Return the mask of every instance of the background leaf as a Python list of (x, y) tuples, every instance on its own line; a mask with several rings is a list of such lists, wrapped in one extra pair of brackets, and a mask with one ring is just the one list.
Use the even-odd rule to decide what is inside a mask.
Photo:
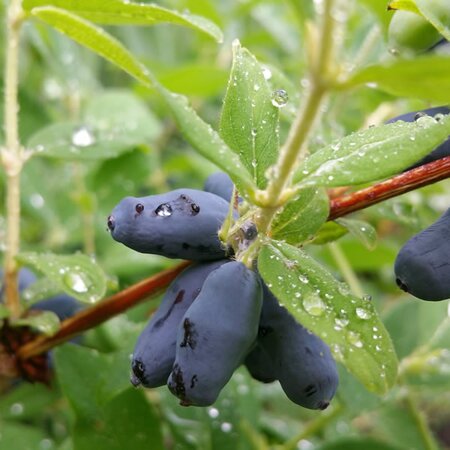
[(90, 159), (94, 160), (114, 158), (140, 144), (148, 144), (156, 139), (161, 130), (161, 126), (142, 100), (129, 92), (117, 90), (111, 90), (97, 96), (88, 102), (82, 116), (81, 120), (77, 122), (55, 123), (42, 129), (32, 136), (26, 146), (38, 155), (42, 156), (74, 160)]
[[(422, 56), (414, 59), (398, 60), (391, 60), (384, 63), (372, 65), (355, 72), (347, 81), (343, 83), (342, 88), (347, 88), (363, 84), (367, 84), (396, 96), (413, 97), (441, 103), (450, 103), (450, 58), (443, 56)], [(414, 77), (410, 76), (414, 73)]]
[(238, 155), (247, 169), (252, 175), (256, 185), (260, 188), (265, 188), (267, 183), (266, 172), (268, 168), (276, 162), (279, 144), (278, 123), (278, 109), (271, 102), (272, 93), (266, 81), (263, 70), (254, 56), (246, 49), (241, 47), (239, 41), (234, 41), (233, 46), (233, 64), (230, 75), (221, 115), (220, 134), (229, 147)]
[(21, 263), (33, 267), (50, 279), (63, 291), (82, 302), (93, 303), (101, 299), (105, 295), (107, 278), (103, 271), (92, 259), (85, 255), (81, 254), (66, 255), (44, 254), (29, 252), (24, 252), (17, 257)]
[(334, 357), (343, 363), (350, 372), (363, 383), (366, 388), (377, 393), (385, 393), (395, 382), (397, 370), (396, 356), (390, 339), (371, 302), (352, 295), (346, 285), (337, 282), (322, 266), (301, 250), (286, 244), (273, 241), (262, 248), (258, 260), (258, 268), (264, 280), (272, 292), (300, 323), (323, 339), (329, 345)]
[(117, 40), (105, 31), (79, 16), (63, 9), (50, 6), (32, 8), (31, 14), (77, 42), (93, 51), (131, 75), (145, 85), (150, 86), (150, 80), (145, 69), (137, 59)]

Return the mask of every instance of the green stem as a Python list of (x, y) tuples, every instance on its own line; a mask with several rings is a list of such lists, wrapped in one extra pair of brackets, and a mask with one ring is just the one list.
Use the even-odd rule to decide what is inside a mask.
[(335, 46), (335, 41), (333, 37), (336, 31), (337, 23), (333, 16), (332, 12), (337, 0), (325, 0), (319, 35), (319, 48), (316, 57), (314, 52), (309, 53), (314, 55), (310, 63), (310, 72), (309, 76), (310, 86), (302, 107), (299, 111), (292, 125), (286, 141), (281, 149), (279, 158), (273, 169), (273, 174), (266, 191), (260, 193), (257, 200), (262, 207), (255, 213), (255, 221), (259, 232), (267, 234), (272, 220), (278, 209), (293, 194), (289, 187), (292, 176), (301, 161), (306, 155), (306, 145), (310, 134), (313, 130), (315, 124), (320, 116), (321, 108), (326, 97), (332, 86)]
[(423, 442), (425, 450), (438, 450), (439, 448), (429, 427), (422, 412), (420, 410), (417, 404), (415, 399), (408, 388), (405, 399), (408, 409), (416, 425)]
[(328, 244), (329, 250), (339, 269), (354, 295), (359, 297), (363, 297), (364, 292), (356, 275), (344, 252), (342, 250), (339, 244), (334, 242)]
[(300, 441), (305, 439), (316, 434), (320, 431), (337, 417), (340, 415), (344, 408), (341, 404), (337, 403), (328, 413), (324, 413), (319, 416), (315, 419), (309, 422), (301, 432), (297, 435), (285, 443), (284, 445), (280, 446), (280, 450), (294, 450), (298, 448), (297, 446)]
[(18, 99), (19, 37), (23, 14), (21, 7), (21, 0), (11, 0), (8, 6), (6, 28), (6, 49), (4, 97), (4, 117), (5, 147), (2, 151), (2, 164), (6, 173), (6, 242), (4, 278), (5, 282), (6, 304), (14, 319), (20, 315), (20, 307), (17, 278), (17, 267), (16, 257), (19, 251), (20, 237), (20, 174), (23, 163), (22, 149), (19, 141), (18, 122), (19, 106)]

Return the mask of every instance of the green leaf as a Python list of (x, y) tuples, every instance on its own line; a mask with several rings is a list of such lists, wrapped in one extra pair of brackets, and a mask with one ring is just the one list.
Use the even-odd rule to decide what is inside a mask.
[(367, 248), (372, 251), (376, 247), (377, 241), (377, 233), (374, 227), (370, 224), (368, 222), (354, 219), (342, 218), (338, 218), (336, 222), (348, 229), (351, 234), (357, 239)]
[(29, 252), (19, 254), (18, 259), (22, 264), (34, 267), (36, 269), (52, 280), (60, 289), (73, 297), (85, 303), (93, 303), (103, 298), (106, 291), (107, 278), (100, 266), (87, 256), (82, 254), (64, 255), (57, 255), (49, 253), (43, 254)]
[(16, 320), (13, 323), (14, 326), (28, 326), (48, 336), (52, 336), (59, 330), (60, 326), (60, 321), (58, 317), (54, 312), (48, 311), (43, 311), (36, 314), (31, 315), (27, 317)]
[(66, 344), (54, 350), (56, 371), (61, 388), (75, 412), (78, 416), (96, 420), (99, 410), (103, 410), (106, 403), (129, 387), (129, 372), (130, 368), (129, 351), (116, 353), (102, 354), (95, 350), (85, 348), (71, 344)]
[(403, 10), (413, 12), (417, 14), (420, 14), (419, 10), (417, 6), (413, 0), (390, 0), (388, 4), (388, 10)]
[(74, 436), (74, 445), (77, 450), (127, 450), (145, 449), (160, 450), (164, 449), (159, 417), (146, 399), (144, 392), (130, 388), (116, 396), (105, 405), (96, 421), (86, 420), (86, 418), (80, 418), (75, 425)]
[(220, 168), (229, 174), (241, 195), (248, 197), (257, 190), (250, 174), (244, 166), (237, 155), (232, 151), (213, 128), (199, 117), (195, 111), (189, 104), (188, 99), (184, 96), (170, 92), (158, 83), (155, 83), (156, 87), (174, 116), (180, 130), (188, 142), (203, 156), (215, 164)]
[(9, 449), (34, 450), (42, 448), (41, 443), (45, 440), (46, 436), (41, 427), (12, 422), (8, 423), (2, 422), (1, 442), (0, 447), (5, 450)]
[(372, 303), (368, 300), (353, 296), (345, 284), (339, 283), (318, 263), (300, 249), (293, 247), (288, 244), (273, 241), (264, 246), (259, 254), (258, 265), (259, 271), (270, 289), (279, 300), (301, 324), (320, 337), (329, 345), (334, 357), (343, 363), (350, 372), (361, 381), (368, 390), (383, 394), (394, 384), (397, 372), (397, 360), (392, 343)]
[(220, 134), (229, 147), (239, 156), (247, 170), (251, 173), (256, 184), (261, 190), (267, 186), (266, 170), (276, 162), (279, 145), (278, 118), (278, 108), (273, 105), (271, 101), (272, 92), (269, 87), (264, 76), (263, 70), (254, 56), (246, 49), (241, 47), (239, 41), (235, 40), (233, 44), (233, 64), (229, 79), (228, 86), (222, 110), (220, 126)]
[(65, 159), (86, 160), (107, 159), (114, 158), (140, 144), (147, 144), (158, 136), (161, 127), (153, 114), (149, 111), (144, 102), (132, 94), (125, 91), (112, 90), (93, 98), (88, 104), (79, 122), (66, 122), (53, 124), (40, 130), (31, 137), (27, 144), (28, 148), (40, 156), (51, 157)]
[(328, 221), (321, 226), (317, 232), (316, 236), (314, 238), (310, 243), (317, 245), (322, 245), (327, 243), (332, 242), (347, 234), (348, 233), (348, 229), (342, 225), (341, 225), (334, 221)]
[(415, 4), (419, 11), (422, 16), (436, 28), (439, 32), (446, 40), (450, 40), (450, 8), (446, 0), (442, 1), (418, 0), (414, 0)]
[(430, 152), (447, 138), (450, 133), (450, 114), (438, 120), (426, 115), (411, 123), (401, 121), (364, 130), (353, 133), (334, 143), (323, 148), (312, 155), (306, 160), (295, 176), (295, 182), (300, 180), (303, 185), (342, 186), (360, 184), (377, 180), (393, 175), (419, 160)]
[(301, 190), (297, 197), (287, 203), (281, 211), (275, 217), (272, 226), (271, 232), (274, 239), (283, 240), (293, 245), (298, 244), (311, 239), (326, 221), (329, 213), (329, 199), (325, 189), (307, 188)]
[(0, 304), (0, 319), (3, 319), (10, 316), (10, 312), (11, 313), (7, 306), (1, 303)]
[[(344, 90), (361, 84), (368, 84), (381, 90), (397, 96), (418, 98), (441, 103), (450, 103), (450, 58), (443, 56), (424, 56), (411, 59), (400, 60), (396, 59), (380, 64), (369, 66), (357, 72), (341, 85)], [(414, 77), (410, 76), (414, 73)]]
[(185, 12), (181, 13), (153, 4), (140, 3), (123, 0), (24, 0), (23, 5), (24, 9), (29, 11), (33, 14), (36, 7), (52, 6), (72, 11), (78, 15), (90, 21), (101, 24), (108, 25), (152, 25), (160, 23), (170, 23), (189, 27), (204, 33), (214, 39), (218, 42), (222, 42), (223, 38), (221, 30), (211, 21), (202, 17)]
[(21, 293), (21, 297), (24, 301), (27, 307), (32, 305), (40, 300), (55, 296), (61, 292), (59, 285), (49, 278), (43, 277), (45, 278), (40, 278), (24, 289)]
[(120, 68), (147, 86), (151, 85), (150, 79), (145, 68), (141, 64), (121, 43), (101, 28), (96, 26), (90, 22), (66, 10), (50, 6), (45, 7), (39, 7), (31, 9), (31, 14), (77, 42), (93, 51)]

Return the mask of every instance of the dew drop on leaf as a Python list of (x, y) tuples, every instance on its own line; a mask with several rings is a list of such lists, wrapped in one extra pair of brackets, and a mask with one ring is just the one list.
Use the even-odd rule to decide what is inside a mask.
[(77, 147), (88, 147), (94, 144), (96, 140), (92, 130), (85, 126), (82, 126), (75, 129), (72, 135), (71, 140), (72, 144)]
[(272, 93), (271, 101), (274, 106), (278, 108), (282, 108), (282, 107), (286, 106), (287, 103), (289, 98), (287, 92), (283, 89), (278, 89)]
[(371, 317), (371, 313), (365, 309), (363, 308), (358, 307), (355, 311), (358, 318), (365, 320), (369, 319)]
[(75, 272), (71, 271), (73, 272), (68, 272), (64, 274), (63, 279), (64, 283), (73, 291), (79, 293), (86, 293), (89, 289), (91, 283), (84, 274)]
[(315, 293), (311, 293), (304, 298), (303, 302), (303, 306), (306, 312), (314, 316), (320, 316), (324, 313), (326, 309), (326, 305), (320, 297), (320, 296)]

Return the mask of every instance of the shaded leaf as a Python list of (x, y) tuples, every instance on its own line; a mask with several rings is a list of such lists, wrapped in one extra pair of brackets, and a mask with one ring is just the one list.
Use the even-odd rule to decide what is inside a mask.
[(372, 251), (376, 247), (377, 241), (377, 233), (375, 229), (372, 225), (365, 221), (353, 219), (343, 218), (337, 218), (336, 222), (348, 229), (351, 234), (357, 239), (367, 248)]
[(381, 394), (386, 392), (395, 382), (397, 371), (397, 359), (390, 339), (371, 301), (353, 296), (345, 284), (339, 283), (317, 262), (301, 250), (284, 243), (273, 241), (262, 248), (258, 261), (258, 269), (270, 289), (279, 300), (294, 316), (302, 324), (329, 344), (334, 357), (343, 363), (350, 372), (363, 383), (368, 390)]
[(334, 221), (328, 221), (321, 226), (317, 232), (316, 236), (314, 238), (310, 243), (317, 245), (322, 245), (327, 243), (332, 242), (347, 234), (348, 233), (348, 229), (342, 225)]
[(312, 155), (307, 159), (297, 173), (294, 179), (305, 185), (340, 186), (359, 184), (381, 179), (397, 173), (425, 156), (446, 139), (450, 133), (450, 114), (437, 120), (430, 116), (421, 117), (417, 121), (409, 123), (401, 121), (367, 129), (353, 133), (334, 143), (323, 148)]
[(326, 221), (329, 214), (329, 199), (325, 189), (307, 188), (301, 190), (296, 198), (288, 202), (281, 211), (275, 217), (272, 226), (271, 232), (274, 239), (283, 240), (291, 244), (299, 244), (305, 241), (310, 240)]
[(93, 303), (101, 299), (105, 295), (107, 279), (105, 274), (101, 268), (92, 259), (87, 256), (82, 254), (64, 255), (57, 255), (49, 253), (42, 254), (36, 253), (29, 252), (19, 254), (18, 259), (24, 265), (32, 266), (47, 277), (64, 292), (81, 301), (87, 303)]
[(24, 9), (29, 10), (33, 15), (33, 9), (37, 7), (52, 6), (72, 11), (86, 19), (96, 23), (107, 25), (152, 25), (160, 23), (169, 23), (186, 26), (202, 32), (213, 38), (218, 42), (222, 42), (223, 36), (219, 28), (211, 21), (203, 17), (191, 14), (187, 12), (180, 13), (176, 11), (165, 8), (155, 4), (149, 4), (134, 2), (123, 0), (24, 0), (23, 5)]
[(272, 93), (265, 79), (263, 70), (254, 56), (246, 49), (241, 47), (239, 41), (235, 40), (233, 44), (233, 64), (230, 75), (226, 94), (222, 110), (220, 126), (220, 134), (229, 147), (239, 156), (244, 165), (251, 174), (257, 186), (262, 189), (267, 186), (266, 170), (276, 162), (279, 144), (278, 121), (278, 109), (272, 103), (271, 99)]

